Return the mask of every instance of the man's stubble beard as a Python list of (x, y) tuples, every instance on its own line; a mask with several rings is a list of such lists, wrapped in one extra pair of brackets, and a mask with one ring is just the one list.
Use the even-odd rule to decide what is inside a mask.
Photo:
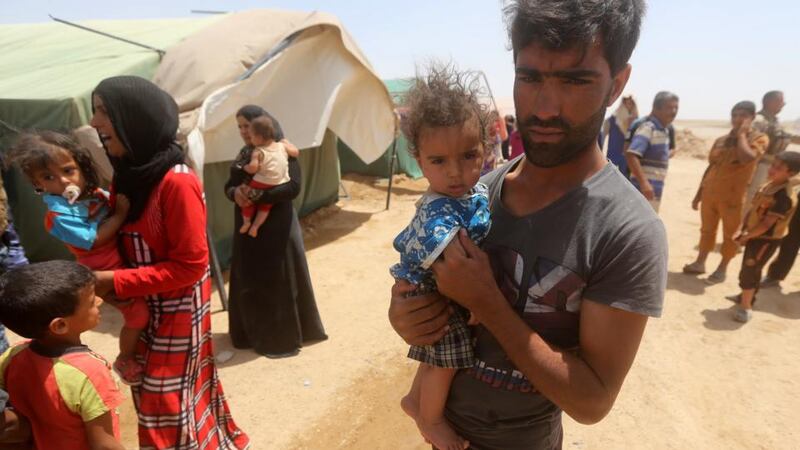
[[(611, 94), (610, 91), (601, 105), (604, 105), (583, 123), (577, 126), (572, 126), (561, 118), (552, 119), (544, 122), (533, 116), (524, 119), (521, 124), (520, 132), (526, 157), (529, 162), (537, 167), (552, 168), (568, 163), (580, 156), (585, 152), (593, 148), (592, 143), (597, 141), (604, 120), (608, 102)], [(564, 131), (565, 138), (559, 143), (540, 143), (534, 142), (525, 130), (528, 126), (542, 126), (558, 128)]]

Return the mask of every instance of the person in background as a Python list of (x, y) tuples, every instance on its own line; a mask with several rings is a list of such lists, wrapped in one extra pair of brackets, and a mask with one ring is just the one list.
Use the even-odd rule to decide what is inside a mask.
[(754, 171), (758, 160), (767, 148), (769, 140), (765, 134), (752, 128), (752, 123), (756, 114), (756, 105), (752, 102), (744, 101), (736, 104), (731, 111), (732, 130), (715, 141), (709, 154), (709, 163), (692, 204), (693, 209), (701, 211), (701, 236), (697, 259), (683, 268), (685, 274), (705, 274), (705, 263), (708, 256), (715, 246), (718, 224), (722, 221), (723, 244), (720, 251), (722, 258), (717, 269), (706, 279), (710, 283), (719, 283), (725, 280), (728, 263), (736, 256), (738, 246), (733, 239), (740, 225), (747, 187)]
[(621, 173), (627, 177), (629, 173), (626, 159), (624, 154), (626, 138), (628, 131), (633, 123), (639, 116), (638, 108), (633, 96), (629, 95), (622, 98), (620, 104), (612, 115), (605, 121), (602, 133), (604, 137), (603, 142), (607, 137), (608, 141), (606, 156), (611, 162), (618, 167)]
[[(647, 116), (643, 116), (633, 121), (626, 133), (624, 147), (624, 152), (629, 147), (632, 139), (640, 125), (646, 121)], [(676, 150), (676, 132), (673, 124), (671, 124), (666, 127), (668, 136), (670, 157), (674, 157)], [(630, 170), (628, 170), (627, 176), (630, 177)], [(627, 165), (627, 158), (626, 163)]]
[[(767, 276), (761, 282), (760, 288), (778, 287), (786, 277), (793, 266), (800, 250), (800, 207), (796, 209), (789, 224), (788, 233), (782, 240), (779, 248), (778, 255), (768, 268)], [(800, 202), (800, 192), (797, 193), (797, 201)]]
[(663, 91), (657, 94), (654, 100), (651, 114), (645, 117), (643, 121), (632, 135), (631, 142), (625, 153), (632, 181), (634, 185), (650, 203), (654, 210), (658, 213), (670, 159), (674, 153), (670, 149), (670, 142), (668, 126), (672, 123), (677, 115), (679, 107), (679, 98), (674, 93)]
[(301, 192), (302, 174), (298, 158), (288, 158), (289, 181), (267, 190), (253, 189), (247, 186), (249, 176), (243, 167), (251, 161), (255, 147), (249, 132), (250, 124), (259, 117), (269, 117), (274, 127), (274, 140), (286, 146), (294, 146), (284, 137), (279, 121), (272, 117), (262, 108), (256, 105), (245, 105), (236, 112), (236, 123), (244, 144), (230, 168), (230, 176), (225, 185), (225, 194), (234, 204), (234, 223), (237, 230), (243, 225), (241, 209), (260, 203), (274, 204), (257, 238), (235, 232), (233, 236), (230, 276), (230, 307), (228, 312), (229, 332), (233, 346), (238, 349), (250, 349), (269, 358), (283, 358), (297, 355), (304, 344), (328, 339), (317, 306), (306, 257), (302, 233), (292, 201)]
[(735, 237), (736, 242), (745, 247), (739, 279), (739, 285), (742, 290), (739, 296), (732, 298), (740, 304), (735, 312), (734, 319), (745, 324), (752, 319), (752, 308), (759, 288), (763, 268), (780, 244), (781, 239), (786, 235), (789, 221), (797, 205), (789, 183), (790, 179), (800, 171), (800, 153), (788, 151), (776, 155), (767, 174), (768, 180), (757, 192), (752, 201), (741, 230)]
[(515, 129), (512, 133), (509, 139), (510, 149), (510, 161), (521, 155), (524, 154), (524, 149), (521, 135), (519, 130)]
[(505, 125), (507, 136), (502, 143), (502, 155), (503, 159), (507, 161), (511, 159), (510, 154), (510, 138), (513, 132), (516, 128), (515, 123), (515, 117), (512, 115), (505, 115)]
[(506, 127), (497, 110), (490, 112), (490, 123), (494, 124), (490, 128), (490, 138), (491, 142), (484, 150), (483, 167), (481, 171), (481, 175), (488, 173), (495, 169), (502, 160), (501, 148), (503, 140), (508, 139)]
[(777, 117), (785, 105), (783, 92), (775, 90), (766, 93), (762, 99), (762, 109), (758, 113), (753, 123), (753, 127), (769, 137), (769, 145), (764, 155), (760, 160), (751, 181), (747, 193), (748, 203), (767, 179), (767, 174), (773, 161), (776, 156), (786, 150), (789, 144), (800, 144), (800, 135), (793, 134), (787, 131)]
[[(19, 238), (13, 225), (13, 221), (8, 203), (7, 195), (3, 183), (2, 177), (0, 175), (0, 275), (12, 269), (26, 265), (29, 263)], [(9, 346), (4, 327), (0, 322), (0, 353), (4, 352)]]
[[(252, 177), (248, 185), (251, 189), (262, 190), (268, 190), (276, 185), (290, 182), (288, 171), (288, 157), (299, 158), (299, 150), (291, 146), (285, 146), (274, 139), (275, 130), (271, 120), (264, 115), (253, 120), (250, 125), (250, 131), (251, 139), (255, 147), (251, 155), (251, 161), (242, 168)], [(257, 237), (258, 230), (268, 217), (272, 204), (262, 203), (250, 207), (242, 208), (243, 224), (239, 231), (241, 233), (247, 233), (252, 237)]]

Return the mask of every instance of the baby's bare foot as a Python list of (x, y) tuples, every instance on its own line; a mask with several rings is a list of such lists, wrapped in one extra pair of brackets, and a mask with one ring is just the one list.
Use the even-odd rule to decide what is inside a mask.
[(243, 226), (239, 229), (240, 234), (244, 234), (248, 232), (251, 226), (251, 222), (244, 222)]
[(254, 227), (251, 227), (248, 233), (250, 236), (254, 238), (257, 237), (258, 233), (258, 229)]
[(436, 448), (440, 450), (463, 450), (469, 448), (469, 442), (458, 435), (451, 427), (444, 418), (437, 422), (426, 422), (420, 418), (417, 421), (417, 425), (424, 438), (432, 444)]

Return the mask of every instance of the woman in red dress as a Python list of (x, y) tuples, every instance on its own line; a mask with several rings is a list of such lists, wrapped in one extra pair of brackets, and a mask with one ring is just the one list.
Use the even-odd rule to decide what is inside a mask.
[(175, 140), (178, 124), (178, 109), (174, 100), (154, 84), (140, 77), (122, 76), (105, 79), (97, 86), (92, 97), (94, 115), (90, 124), (96, 129), (114, 168), (112, 191), (126, 195), (130, 200), (131, 206), (127, 221), (120, 231), (120, 252), (130, 268), (96, 273), (98, 296), (111, 291), (119, 298), (146, 297), (151, 315), (150, 323), (143, 334), (138, 356), (144, 367), (141, 385), (132, 388), (139, 424), (139, 448), (200, 449), (240, 449), (249, 447), (249, 438), (233, 423), (219, 380), (213, 358), (210, 312), (210, 283), (206, 234), (206, 213), (202, 187), (197, 177), (185, 163), (183, 151)]

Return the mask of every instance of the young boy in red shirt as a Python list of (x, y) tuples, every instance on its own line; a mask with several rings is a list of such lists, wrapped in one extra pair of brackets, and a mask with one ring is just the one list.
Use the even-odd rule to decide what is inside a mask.
[(8, 392), (10, 403), (16, 411), (30, 421), (35, 449), (47, 449), (80, 450), (101, 448), (107, 450), (124, 449), (120, 442), (117, 409), (123, 398), (116, 383), (111, 376), (109, 363), (80, 343), (80, 334), (97, 326), (100, 318), (99, 306), (103, 301), (95, 295), (95, 277), (89, 269), (77, 263), (65, 261), (52, 261), (22, 267), (6, 273), (0, 279), (0, 320), (12, 331), (31, 340), (8, 349), (0, 358), (0, 388)]

